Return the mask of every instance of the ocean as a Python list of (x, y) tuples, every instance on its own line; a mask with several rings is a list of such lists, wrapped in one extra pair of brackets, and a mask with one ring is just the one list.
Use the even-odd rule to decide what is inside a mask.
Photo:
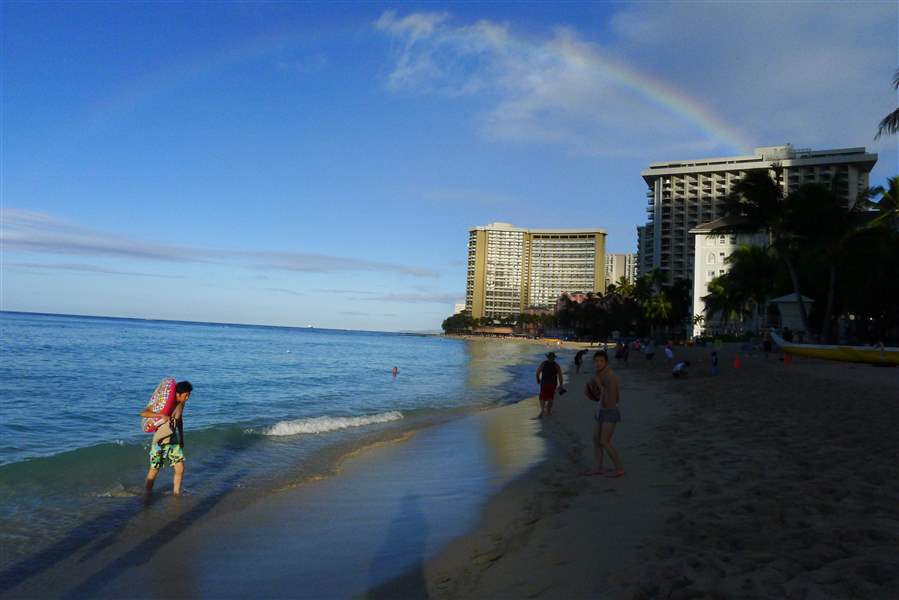
[[(195, 388), (185, 410), (186, 495), (196, 501), (244, 491), (245, 503), (257, 501), (259, 497), (332, 475), (343, 458), (385, 440), (395, 440), (438, 424), (461, 420), (483, 409), (516, 402), (534, 394), (533, 373), (542, 349), (528, 344), (460, 340), (433, 336), (294, 328), (156, 321), (1, 312), (0, 317), (0, 463), (0, 575), (15, 584), (23, 571), (68, 551), (59, 541), (93, 536), (89, 526), (97, 521), (106, 529), (129, 524), (142, 494), (150, 435), (141, 432), (139, 414), (157, 383), (166, 376), (190, 380)], [(170, 468), (157, 481), (158, 495), (171, 488)]]

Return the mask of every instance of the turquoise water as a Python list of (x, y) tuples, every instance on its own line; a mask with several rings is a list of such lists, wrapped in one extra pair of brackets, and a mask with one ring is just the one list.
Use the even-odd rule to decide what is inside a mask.
[[(101, 514), (104, 529), (117, 526), (115, 510), (110, 517), (108, 500), (139, 498), (146, 469), (149, 435), (141, 433), (138, 415), (162, 376), (191, 380), (195, 389), (185, 411), (186, 494), (201, 499), (219, 494), (224, 480), (230, 489), (274, 490), (329, 473), (340, 458), (356, 448), (498, 404), (513, 402), (533, 394), (533, 371), (541, 351), (536, 347), (511, 343), (462, 341), (431, 336), (8, 313), (0, 313), (0, 545), (4, 550), (0, 567), (25, 560), (37, 549), (57, 544), (60, 537), (83, 529)], [(170, 486), (170, 475), (164, 472), (159, 484), (160, 491)], [(398, 378), (391, 375), (393, 365), (399, 368)], [(125, 510), (122, 521), (134, 515)]]

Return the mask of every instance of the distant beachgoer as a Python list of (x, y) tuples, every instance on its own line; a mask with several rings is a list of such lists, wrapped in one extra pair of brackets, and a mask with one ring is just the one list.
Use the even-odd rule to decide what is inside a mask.
[(654, 342), (650, 339), (646, 344), (644, 348), (644, 353), (647, 360), (652, 360), (654, 356), (655, 352), (654, 346)]
[(616, 343), (615, 354), (616, 361), (620, 361), (623, 357), (623, 345), (620, 341)]
[(574, 362), (576, 369), (576, 373), (579, 373), (581, 368), (582, 364), (583, 355), (589, 351), (585, 349), (582, 349), (576, 353), (574, 358)]
[(622, 352), (622, 359), (624, 363), (625, 367), (627, 367), (629, 358), (630, 348), (630, 344), (626, 343), (623, 345)]
[[(617, 424), (621, 421), (621, 415), (618, 407), (619, 401), (619, 382), (608, 363), (608, 354), (604, 351), (597, 351), (594, 355), (594, 362), (596, 369), (596, 373), (586, 386), (584, 392), (588, 398), (598, 403), (594, 415), (594, 424), (593, 439), (596, 468), (587, 475), (605, 475), (609, 477), (620, 477), (624, 475), (624, 471), (620, 456), (616, 448), (611, 443)], [(606, 473), (603, 468), (604, 453), (608, 453), (615, 466), (613, 471)]]
[(785, 341), (789, 342), (793, 342), (794, 337), (793, 333), (789, 327), (784, 327), (783, 330), (782, 336)]
[(677, 363), (674, 367), (672, 371), (672, 376), (675, 378), (683, 378), (687, 377), (688, 373), (687, 368), (691, 365), (690, 361), (683, 361)]
[(392, 369), (392, 375), (394, 378), (398, 376), (398, 367), (394, 366)]
[(537, 418), (542, 418), (545, 416), (551, 416), (552, 407), (557, 387), (563, 390), (563, 376), (562, 369), (556, 361), (556, 353), (550, 352), (546, 354), (547, 360), (543, 361), (538, 368), (536, 374), (537, 383), (540, 387), (539, 397), (540, 413)]
[(183, 410), (193, 388), (189, 381), (181, 381), (176, 384), (175, 393), (176, 406), (170, 416), (154, 412), (148, 409), (141, 412), (140, 417), (147, 418), (166, 419), (165, 423), (156, 430), (153, 437), (150, 450), (150, 467), (146, 477), (145, 488), (147, 493), (152, 492), (156, 477), (166, 461), (174, 469), (173, 482), (173, 495), (181, 495), (184, 467), (184, 459)]
[(664, 350), (666, 358), (666, 361), (670, 363), (674, 358), (674, 354), (671, 342), (668, 342), (666, 345)]
[(772, 350), (772, 339), (770, 333), (766, 331), (764, 335), (762, 344), (765, 357), (767, 361)]
[(718, 355), (716, 351), (712, 351), (710, 355), (711, 359), (711, 375), (718, 375), (719, 371), (719, 359)]

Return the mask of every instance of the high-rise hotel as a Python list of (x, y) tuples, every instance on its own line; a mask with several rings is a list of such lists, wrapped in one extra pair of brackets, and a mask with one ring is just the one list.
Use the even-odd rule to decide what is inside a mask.
[(528, 308), (552, 307), (561, 294), (567, 292), (601, 292), (605, 290), (604, 273), (606, 231), (599, 229), (529, 229), (516, 227), (506, 223), (494, 223), (470, 229), (468, 247), (468, 272), (466, 292), (466, 309), (475, 319), (486, 316), (497, 317), (522, 313)]
[[(694, 242), (690, 230), (722, 217), (725, 200), (735, 186), (749, 171), (765, 170), (778, 179), (786, 195), (802, 185), (809, 182), (824, 183), (835, 182), (838, 191), (850, 205), (854, 204), (860, 193), (868, 187), (868, 175), (877, 160), (877, 155), (860, 148), (822, 150), (796, 149), (788, 145), (756, 148), (752, 155), (652, 163), (642, 174), (649, 188), (646, 194), (648, 223), (638, 228), (638, 263), (641, 274), (657, 268), (665, 273), (669, 282), (679, 278), (692, 280), (694, 272)], [(779, 174), (774, 169), (781, 167)]]

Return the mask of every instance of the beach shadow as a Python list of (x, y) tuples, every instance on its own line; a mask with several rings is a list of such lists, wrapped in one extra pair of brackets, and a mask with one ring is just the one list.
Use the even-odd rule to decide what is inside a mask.
[[(82, 583), (65, 594), (63, 598), (94, 598), (107, 583), (126, 570), (149, 562), (161, 547), (168, 543), (210, 511), (230, 493), (234, 487), (247, 473), (238, 472), (225, 481), (217, 492), (205, 497), (193, 507), (168, 523), (125, 553), (92, 575)], [(161, 581), (165, 582), (173, 577), (164, 577)], [(179, 580), (180, 575), (173, 578)]]
[[(94, 555), (100, 550), (109, 546), (119, 537), (129, 522), (143, 514), (162, 499), (163, 495), (156, 493), (148, 496), (138, 496), (123, 505), (102, 513), (75, 527), (57, 542), (38, 552), (11, 565), (0, 573), (0, 594), (6, 594), (28, 580), (50, 569), (55, 565), (89, 546), (93, 545), (90, 551)], [(170, 531), (169, 536), (176, 535), (190, 523), (184, 520), (188, 515), (194, 520), (206, 513), (232, 491), (235, 484), (247, 474), (242, 471), (232, 476), (212, 494), (200, 500), (196, 506), (180, 517), (163, 527), (161, 531)], [(226, 444), (222, 449), (225, 453), (225, 457), (217, 457), (215, 462), (219, 474), (231, 463), (240, 451), (258, 442), (252, 438), (237, 438)], [(163, 541), (153, 534), (149, 540), (157, 539), (158, 543), (140, 544), (134, 549), (142, 548), (146, 551), (155, 551)], [(113, 577), (106, 567), (102, 571), (109, 578)]]
[[(421, 508), (419, 495), (407, 494), (402, 499), (399, 510), (390, 523), (385, 540), (371, 564), (369, 579), (369, 590), (365, 597), (374, 600), (399, 599), (415, 599), (428, 597), (427, 584), (424, 572), (424, 564), (428, 527), (426, 518)], [(384, 581), (385, 574), (396, 570), (398, 564), (407, 564), (411, 559), (414, 563), (399, 576)]]

